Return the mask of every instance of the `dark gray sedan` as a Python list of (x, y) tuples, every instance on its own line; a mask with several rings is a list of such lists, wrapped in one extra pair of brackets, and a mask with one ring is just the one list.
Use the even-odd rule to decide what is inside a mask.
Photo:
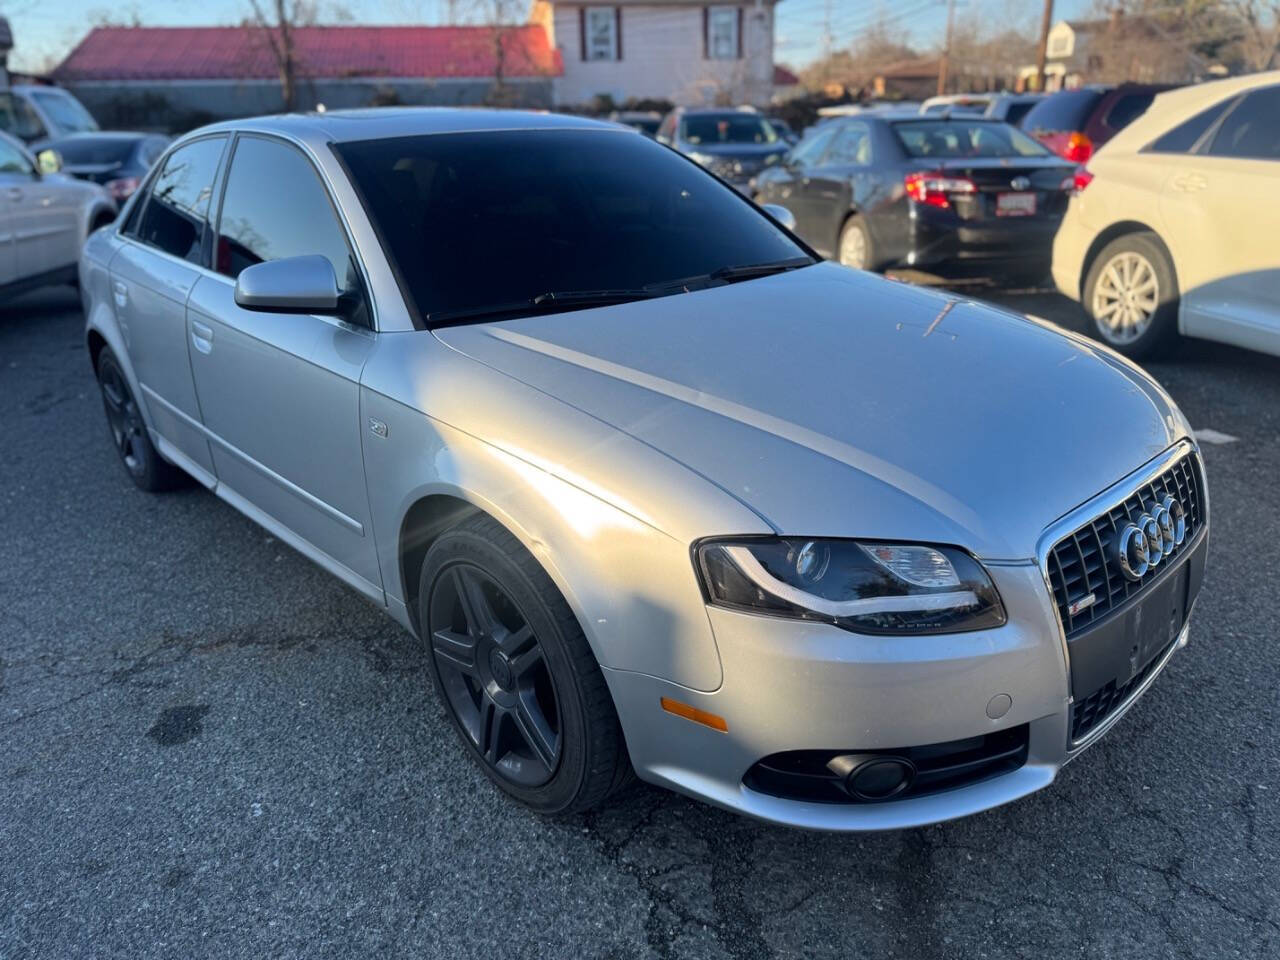
[(924, 268), (937, 273), (981, 272), (1039, 279), (1047, 275), (1052, 241), (1074, 186), (1074, 167), (1010, 125), (976, 116), (925, 116), (915, 113), (880, 113), (859, 115), (820, 125), (779, 163), (763, 170), (755, 179), (753, 194), (759, 202), (785, 206), (795, 215), (797, 232), (819, 252), (852, 267), (876, 270), (897, 266)]

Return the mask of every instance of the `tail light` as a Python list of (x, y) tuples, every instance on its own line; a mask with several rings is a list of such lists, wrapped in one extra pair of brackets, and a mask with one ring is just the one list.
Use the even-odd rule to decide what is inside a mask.
[(140, 178), (134, 177), (126, 177), (107, 181), (104, 186), (108, 193), (118, 202), (124, 201), (136, 191), (140, 183)]
[(1094, 175), (1085, 168), (1081, 168), (1076, 171), (1072, 180), (1072, 185), (1076, 193), (1082, 192), (1094, 179)]
[(952, 177), (939, 172), (914, 172), (906, 175), (904, 185), (907, 196), (920, 203), (940, 208), (950, 208), (950, 195), (955, 194), (972, 194), (976, 192), (976, 187), (972, 180), (964, 177)]
[(1091, 158), (1094, 146), (1090, 138), (1082, 132), (1071, 132), (1067, 139), (1063, 156), (1069, 161), (1084, 164)]

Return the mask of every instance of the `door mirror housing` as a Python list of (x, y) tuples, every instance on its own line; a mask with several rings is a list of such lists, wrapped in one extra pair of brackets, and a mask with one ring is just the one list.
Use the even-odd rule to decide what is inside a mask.
[(328, 258), (321, 255), (305, 255), (262, 262), (243, 269), (237, 278), (234, 294), (235, 303), (244, 309), (253, 311), (298, 314), (343, 315), (346, 311), (342, 292), (338, 286), (335, 272)]
[(47, 147), (36, 154), (36, 168), (40, 175), (56, 174), (63, 169), (64, 162), (60, 152)]
[(776, 204), (766, 204), (761, 208), (770, 216), (789, 231), (794, 232), (796, 228), (796, 220), (794, 214), (786, 207)]

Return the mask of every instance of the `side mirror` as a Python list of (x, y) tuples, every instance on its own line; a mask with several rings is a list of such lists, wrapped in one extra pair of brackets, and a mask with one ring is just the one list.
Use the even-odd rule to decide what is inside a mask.
[(787, 208), (783, 206), (775, 204), (766, 204), (761, 208), (774, 219), (788, 230), (794, 232), (796, 228), (796, 220), (792, 212)]
[(36, 161), (37, 169), (42, 176), (57, 173), (63, 169), (64, 164), (62, 156), (55, 149), (47, 148), (36, 153)]
[(334, 270), (329, 260), (322, 255), (304, 255), (259, 263), (243, 269), (237, 279), (234, 294), (235, 303), (246, 310), (281, 313), (335, 315), (342, 314), (341, 295)]

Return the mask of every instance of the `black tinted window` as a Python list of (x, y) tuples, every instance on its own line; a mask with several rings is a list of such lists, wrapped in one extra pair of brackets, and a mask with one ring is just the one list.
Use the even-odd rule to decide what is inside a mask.
[(73, 165), (119, 165), (129, 160), (139, 145), (138, 138), (72, 138), (56, 142), (51, 146), (59, 152), (66, 163)]
[(1036, 103), (1033, 101), (1010, 104), (1005, 113), (1005, 121), (1015, 126), (1020, 126), (1023, 119)]
[(894, 131), (910, 157), (927, 158), (1048, 156), (1048, 151), (1030, 137), (1009, 125), (997, 122), (952, 120), (929, 120), (894, 123)]
[(1155, 93), (1144, 93), (1140, 94), (1129, 94), (1118, 97), (1106, 114), (1103, 123), (1114, 131), (1119, 131), (1145, 112), (1150, 106), (1154, 98)]
[(1066, 131), (1083, 131), (1089, 116), (1104, 96), (1104, 91), (1081, 89), (1055, 93), (1038, 102), (1023, 118), (1022, 128), (1029, 131), (1055, 132)]
[(197, 141), (179, 148), (168, 157), (163, 168), (154, 181), (137, 229), (139, 239), (172, 255), (198, 263), (201, 259), (203, 231), (207, 223), (213, 185), (226, 137), (217, 137)]
[(1184, 153), (1189, 152), (1235, 98), (1229, 98), (1213, 105), (1164, 134), (1147, 147), (1147, 151), (1163, 153)]
[(431, 322), (431, 316), (528, 301), (547, 292), (629, 290), (707, 274), (721, 268), (805, 257), (804, 251), (737, 195), (689, 161), (647, 139), (620, 132), (541, 130), (437, 135), (354, 142), (337, 145), (420, 315)]
[(1280, 85), (1253, 91), (1223, 120), (1208, 151), (1210, 155), (1228, 157), (1280, 160)]
[(257, 137), (241, 137), (236, 146), (225, 191), (216, 246), (215, 270), (235, 279), (245, 267), (265, 261), (316, 253), (329, 258), (341, 288), (351, 291), (359, 288), (358, 276), (345, 235), (326, 190), (310, 161), (292, 146)]

